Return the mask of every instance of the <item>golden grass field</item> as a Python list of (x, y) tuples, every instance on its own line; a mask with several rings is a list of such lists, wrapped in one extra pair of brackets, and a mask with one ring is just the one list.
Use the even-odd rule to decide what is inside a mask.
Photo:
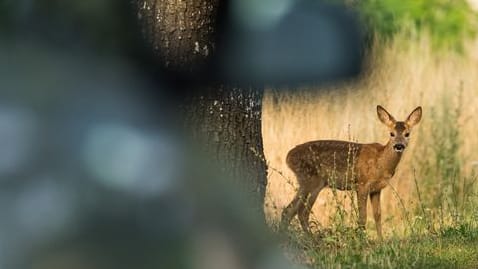
[[(438, 128), (457, 128), (443, 125), (441, 119), (447, 115), (446, 109), (460, 109), (460, 115), (458, 119), (460, 142), (459, 154), (462, 166), (462, 176), (469, 176), (478, 170), (478, 62), (476, 43), (470, 43), (464, 55), (445, 51), (433, 51), (426, 37), (418, 41), (406, 42), (399, 38), (375, 51), (369, 60), (369, 66), (360, 79), (329, 86), (296, 90), (282, 91), (267, 90), (263, 102), (263, 136), (266, 159), (269, 165), (269, 170), (265, 209), (270, 222), (279, 222), (281, 211), (291, 200), (295, 192), (296, 180), (291, 171), (285, 164), (285, 157), (288, 151), (296, 145), (307, 141), (325, 139), (351, 140), (362, 143), (378, 142), (384, 144), (388, 138), (388, 129), (377, 119), (376, 108), (378, 104), (384, 106), (398, 120), (403, 120), (418, 105), (423, 106), (423, 119), (413, 130), (409, 147), (405, 151), (404, 155), (391, 182), (391, 186), (382, 190), (382, 219), (385, 235), (393, 229), (403, 228), (404, 205), (411, 213), (418, 203), (414, 174), (414, 170), (420, 171), (417, 161), (432, 157), (427, 148), (441, 146), (434, 144), (434, 130)], [(338, 203), (351, 213), (350, 192), (338, 192), (338, 196), (333, 196), (331, 189), (324, 189), (320, 194), (314, 206), (311, 221), (315, 220), (325, 227), (330, 224)], [(421, 182), (422, 176), (419, 171), (415, 177), (424, 200), (436, 195)], [(368, 204), (368, 226), (373, 227), (370, 204)], [(403, 200), (402, 204), (398, 196)]]

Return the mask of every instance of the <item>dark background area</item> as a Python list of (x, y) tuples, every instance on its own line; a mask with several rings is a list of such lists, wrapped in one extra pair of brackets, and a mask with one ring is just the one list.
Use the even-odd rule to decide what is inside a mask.
[[(91, 1), (7, 1), (0, 2), (0, 140), (3, 145), (0, 155), (0, 267), (9, 268), (290, 268), (275, 247), (270, 232), (265, 226), (262, 210), (266, 173), (260, 126), (262, 93), (265, 85), (288, 86), (306, 83), (321, 83), (359, 73), (361, 64), (361, 33), (354, 14), (340, 7), (306, 2), (284, 4), (283, 9), (267, 21), (249, 25), (242, 18), (266, 18), (268, 7), (248, 6), (232, 1), (220, 6), (214, 1), (203, 1), (205, 7), (218, 8), (217, 21), (210, 24), (214, 29), (199, 42), (212, 44), (208, 52), (199, 46), (199, 57), (169, 57), (163, 37), (177, 32), (159, 29), (149, 11), (153, 5), (159, 10), (170, 2)], [(181, 12), (168, 11), (172, 18)], [(173, 23), (167, 27), (181, 27)]]

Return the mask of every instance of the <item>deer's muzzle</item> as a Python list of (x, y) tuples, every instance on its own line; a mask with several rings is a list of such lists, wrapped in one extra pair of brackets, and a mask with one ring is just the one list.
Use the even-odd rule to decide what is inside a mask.
[(393, 147), (393, 149), (397, 152), (403, 152), (404, 148), (405, 150), (405, 145), (403, 144), (395, 144)]

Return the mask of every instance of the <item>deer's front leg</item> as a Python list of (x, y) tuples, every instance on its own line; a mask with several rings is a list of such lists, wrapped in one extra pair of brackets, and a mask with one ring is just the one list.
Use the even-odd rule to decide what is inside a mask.
[(366, 221), (367, 217), (367, 202), (368, 192), (364, 190), (359, 189), (357, 192), (358, 209), (359, 217), (358, 223), (359, 227), (360, 228), (364, 230), (365, 228)]
[(376, 225), (377, 234), (380, 241), (382, 241), (383, 238), (382, 235), (381, 216), (380, 193), (380, 191), (376, 191), (378, 192), (370, 193), (371, 205), (372, 205), (373, 213)]

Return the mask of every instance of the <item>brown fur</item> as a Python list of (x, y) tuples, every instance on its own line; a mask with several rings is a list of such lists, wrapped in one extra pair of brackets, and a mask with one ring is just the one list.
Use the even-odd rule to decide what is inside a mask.
[[(290, 150), (286, 158), (286, 163), (295, 174), (299, 185), (299, 189), (294, 199), (283, 211), (282, 216), (281, 229), (286, 229), (292, 219), (297, 213), (304, 232), (310, 233), (309, 229), (308, 220), (312, 206), (321, 190), (326, 187), (334, 188), (340, 190), (356, 190), (359, 210), (359, 227), (364, 228), (366, 220), (366, 207), (367, 197), (370, 196), (378, 235), (382, 239), (380, 204), (380, 191), (388, 185), (402, 156), (403, 150), (407, 146), (411, 128), (421, 120), (421, 107), (417, 107), (404, 122), (397, 122), (383, 107), (377, 106), (377, 113), (380, 120), (390, 128), (390, 139), (385, 146), (377, 143), (363, 144), (344, 141), (328, 140), (311, 141), (297, 146)], [(401, 152), (395, 148), (403, 146)]]

